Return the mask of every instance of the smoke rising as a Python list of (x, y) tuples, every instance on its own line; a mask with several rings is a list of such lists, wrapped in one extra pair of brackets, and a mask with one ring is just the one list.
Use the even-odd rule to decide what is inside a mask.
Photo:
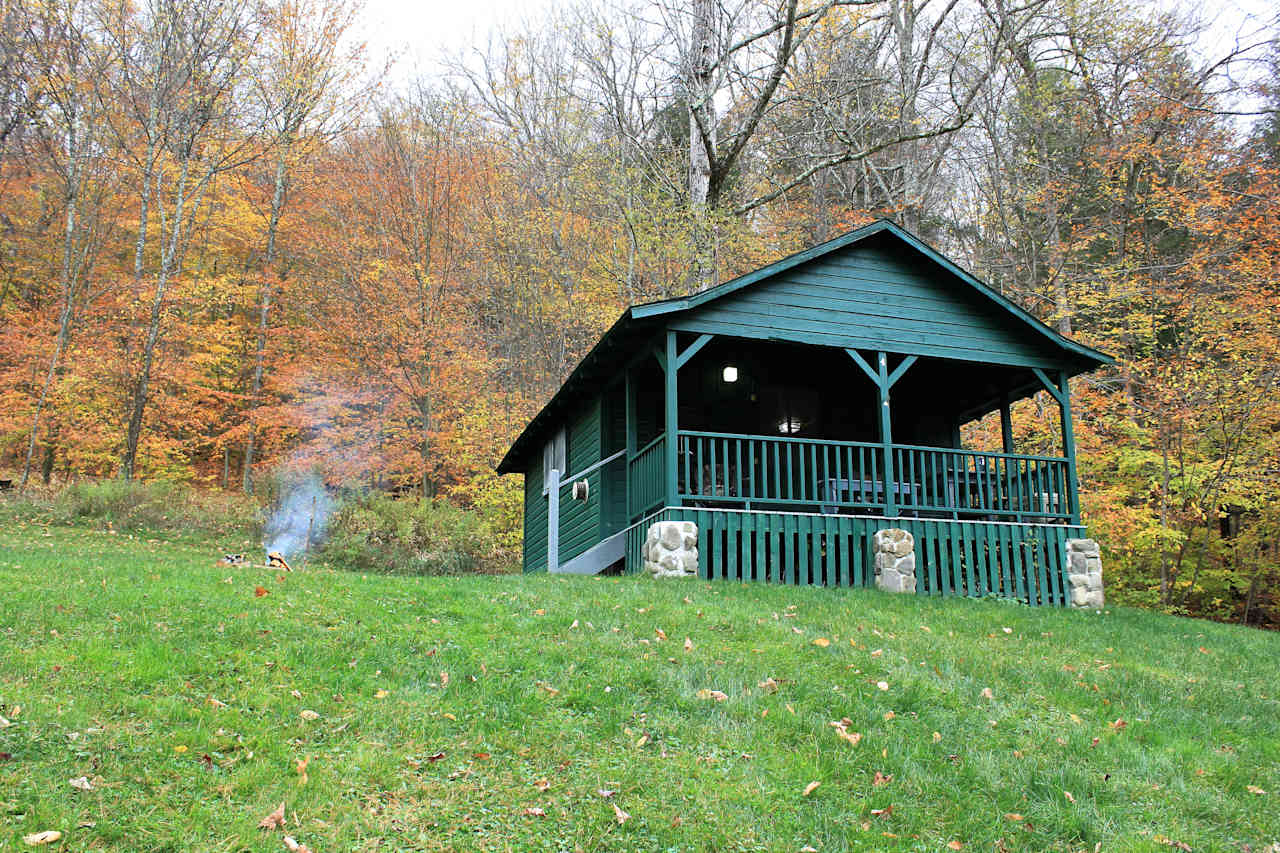
[(312, 543), (323, 540), (329, 517), (336, 506), (318, 473), (312, 473), (290, 475), (282, 482), (280, 495), (264, 528), (264, 544), (267, 552), (277, 551), (290, 558), (306, 550), (309, 535)]

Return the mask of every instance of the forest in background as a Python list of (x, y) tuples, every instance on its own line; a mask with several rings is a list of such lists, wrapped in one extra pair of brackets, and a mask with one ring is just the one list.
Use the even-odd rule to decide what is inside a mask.
[[(1110, 600), (1275, 628), (1280, 614), (1280, 20), (1240, 21), (1235, 44), (1206, 56), (1199, 22), (1153, 3), (1112, 0), (604, 0), (565, 5), (459, 52), (432, 73), (409, 78), (375, 65), (355, 36), (358, 8), (343, 0), (5, 0), (0, 18), (0, 474), (28, 491), (91, 478), (180, 481), (251, 494), (283, 469), (318, 469), (334, 487), (418, 495), (472, 510), (509, 546), (520, 539), (520, 482), (492, 471), (512, 439), (626, 305), (695, 291), (884, 215), (898, 221), (1057, 329), (1118, 357), (1116, 366), (1073, 381), (1085, 522), (1106, 549)], [(1020, 453), (1058, 447), (1056, 406), (1037, 396), (1013, 409)], [(968, 425), (967, 446), (999, 448), (998, 421)]]

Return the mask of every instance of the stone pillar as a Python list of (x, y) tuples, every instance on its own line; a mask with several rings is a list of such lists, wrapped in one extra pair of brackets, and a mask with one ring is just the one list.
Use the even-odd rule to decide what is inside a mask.
[(1104, 605), (1104, 599), (1100, 548), (1097, 542), (1091, 539), (1071, 539), (1066, 542), (1067, 569), (1070, 592), (1070, 603), (1072, 607), (1084, 609), (1101, 609)]
[(895, 593), (915, 593), (916, 589), (914, 538), (908, 531), (896, 528), (888, 528), (877, 531), (874, 536), (875, 570), (875, 580), (877, 588)]
[(648, 530), (642, 553), (644, 571), (656, 578), (697, 576), (699, 564), (697, 525), (688, 521), (661, 521), (652, 524)]

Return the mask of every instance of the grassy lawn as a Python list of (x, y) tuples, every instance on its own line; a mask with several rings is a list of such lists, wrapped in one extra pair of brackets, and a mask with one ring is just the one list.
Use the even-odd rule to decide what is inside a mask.
[[(6, 522), (0, 526), (0, 716), (0, 849), (23, 849), (24, 834), (58, 829), (68, 850), (279, 851), (286, 833), (317, 852), (369, 850), (994, 850), (1265, 850), (1280, 838), (1280, 636), (1126, 610), (1097, 615), (1032, 609), (998, 602), (920, 600), (871, 592), (620, 579), (481, 577), (450, 579), (369, 577), (309, 567), (282, 578), (267, 570), (215, 566), (216, 546)], [(283, 800), (287, 822), (283, 831), (257, 827)], [(846, 717), (845, 737), (829, 724)], [(87, 776), (91, 791), (68, 783)]]

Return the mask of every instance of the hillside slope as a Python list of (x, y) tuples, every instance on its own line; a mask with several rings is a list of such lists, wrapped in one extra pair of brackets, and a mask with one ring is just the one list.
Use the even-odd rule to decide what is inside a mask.
[[(581, 850), (1094, 850), (1262, 850), (1280, 841), (1280, 636), (1124, 610), (1097, 615), (1032, 609), (998, 602), (897, 598), (873, 592), (610, 578), (487, 577), (448, 579), (367, 577), (311, 567), (289, 574), (213, 565), (217, 550), (71, 529), (13, 525), (0, 533), (0, 716), (0, 849), (22, 848), (22, 835), (61, 830), (68, 850), (282, 850), (285, 833), (316, 851), (392, 849)], [(257, 828), (283, 800), (285, 831)], [(68, 784), (87, 776), (88, 792)]]

